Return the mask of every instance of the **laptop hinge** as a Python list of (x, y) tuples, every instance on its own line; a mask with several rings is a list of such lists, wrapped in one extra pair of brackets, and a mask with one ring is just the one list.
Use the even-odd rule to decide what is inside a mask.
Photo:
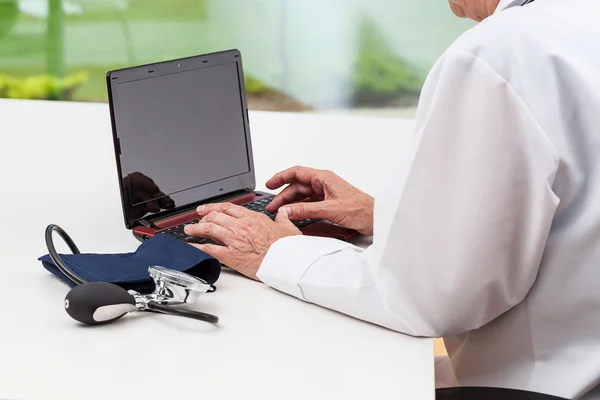
[(138, 221), (140, 224), (147, 228), (157, 229), (161, 229), (161, 228), (157, 226), (154, 222), (146, 220), (147, 219), (142, 219)]

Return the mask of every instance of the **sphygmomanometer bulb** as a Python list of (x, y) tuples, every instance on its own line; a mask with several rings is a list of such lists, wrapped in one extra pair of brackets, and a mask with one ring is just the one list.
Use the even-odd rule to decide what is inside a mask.
[(64, 300), (64, 306), (67, 313), (74, 319), (85, 324), (95, 325), (108, 323), (116, 320), (133, 311), (137, 311), (136, 302), (135, 298), (123, 288), (114, 284), (102, 282), (91, 282), (82, 284), (71, 289)]

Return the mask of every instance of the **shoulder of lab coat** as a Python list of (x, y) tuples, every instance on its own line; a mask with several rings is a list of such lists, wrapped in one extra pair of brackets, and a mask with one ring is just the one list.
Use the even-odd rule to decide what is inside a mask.
[[(548, 63), (548, 57), (558, 57), (556, 38), (551, 38), (543, 33), (548, 31), (548, 24), (553, 24), (550, 29), (555, 30), (560, 21), (550, 21), (546, 18), (539, 18), (544, 13), (554, 12), (553, 8), (567, 8), (563, 12), (568, 15), (568, 2), (557, 2), (541, 1), (522, 7), (511, 7), (501, 10), (461, 35), (452, 45), (448, 51), (463, 51), (472, 55), (492, 68), (503, 80), (507, 81), (524, 101), (526, 92), (529, 88), (533, 92), (539, 92), (540, 87), (534, 88), (526, 84), (525, 80), (531, 80), (531, 73), (542, 63)], [(538, 10), (543, 6), (543, 11)]]
[(389, 177), (382, 178), (382, 191), (376, 195), (374, 222), (374, 243), (364, 251), (342, 241), (313, 237), (291, 237), (282, 239), (272, 245), (258, 272), (258, 278), (272, 287), (309, 302), (414, 336), (438, 337), (459, 334), (480, 327), (509, 310), (525, 298), (535, 279), (558, 201), (551, 188), (558, 165), (557, 154), (522, 98), (494, 63), (499, 54), (484, 60), (480, 55), (502, 47), (506, 42), (490, 40), (490, 50), (485, 49), (485, 42), (469, 33), (455, 43), (437, 62), (424, 85), (418, 111), (413, 146), (401, 154), (400, 161)]

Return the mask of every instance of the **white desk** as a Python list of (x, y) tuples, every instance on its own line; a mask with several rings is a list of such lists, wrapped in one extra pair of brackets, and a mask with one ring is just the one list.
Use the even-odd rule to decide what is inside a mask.
[[(140, 245), (123, 226), (120, 205), (107, 106), (103, 104), (73, 104), (0, 100), (0, 174), (2, 225), (0, 232), (0, 269), (3, 279), (3, 301), (0, 307), (0, 398), (28, 399), (122, 399), (129, 398), (276, 399), (434, 399), (433, 341), (412, 338), (300, 301), (228, 271), (223, 274), (216, 293), (202, 297), (197, 307), (222, 318), (218, 327), (191, 320), (144, 313), (130, 315), (111, 325), (90, 328), (77, 325), (63, 310), (63, 299), (69, 289), (44, 270), (36, 257), (46, 253), (43, 237), (44, 228), (50, 223), (58, 223), (69, 232), (83, 252), (130, 252)], [(333, 169), (368, 192), (377, 186), (377, 171), (388, 167), (410, 132), (413, 122), (401, 120), (264, 113), (251, 113), (251, 121), (257, 178), (261, 183), (278, 170), (297, 164)]]

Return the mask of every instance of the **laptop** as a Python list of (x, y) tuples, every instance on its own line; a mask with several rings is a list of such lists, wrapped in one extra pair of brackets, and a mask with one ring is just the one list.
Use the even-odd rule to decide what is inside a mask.
[[(275, 195), (269, 193), (255, 191), (256, 183), (241, 53), (237, 50), (220, 52), (115, 70), (107, 72), (107, 87), (116, 161), (125, 227), (141, 242), (159, 234), (166, 234), (191, 243), (208, 243), (209, 239), (187, 236), (183, 230), (184, 225), (199, 222), (196, 206), (209, 203), (230, 202), (267, 215), (274, 220), (275, 214), (267, 213), (266, 208)], [(347, 240), (357, 236), (357, 232), (320, 220), (293, 221), (305, 235), (330, 237)]]

